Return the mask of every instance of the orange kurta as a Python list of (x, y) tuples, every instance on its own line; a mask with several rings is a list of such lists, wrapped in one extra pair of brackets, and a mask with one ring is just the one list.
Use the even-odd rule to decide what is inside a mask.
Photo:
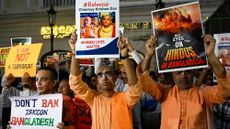
[(140, 99), (141, 95), (141, 89), (139, 83), (136, 84), (138, 85), (133, 86), (129, 86), (128, 91), (126, 92), (115, 93), (111, 98), (104, 97), (102, 94), (97, 94), (93, 92), (90, 88), (88, 88), (87, 84), (82, 81), (82, 75), (78, 76), (76, 76), (70, 75), (70, 81), (69, 81), (71, 89), (77, 94), (80, 95), (83, 100), (90, 106), (92, 114), (92, 129), (132, 129), (132, 115), (131, 110), (138, 100)]
[(219, 104), (225, 102), (230, 95), (230, 80), (229, 76), (224, 79), (217, 78), (218, 80), (218, 85), (213, 86), (199, 87), (194, 86), (187, 90), (179, 90), (178, 86), (176, 85), (170, 88), (164, 88), (159, 85), (149, 77), (149, 72), (144, 72), (140, 77), (140, 81), (142, 84), (143, 91), (149, 93), (161, 103), (162, 110), (161, 125), (161, 129), (181, 129), (179, 128), (186, 129), (211, 129), (212, 127), (211, 110), (214, 104)]

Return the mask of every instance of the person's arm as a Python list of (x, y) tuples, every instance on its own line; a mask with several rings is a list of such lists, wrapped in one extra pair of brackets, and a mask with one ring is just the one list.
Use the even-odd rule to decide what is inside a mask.
[[(131, 54), (136, 63), (139, 64), (142, 62), (142, 59), (141, 57), (138, 53), (134, 48), (132, 45), (129, 41), (127, 42), (127, 47), (129, 51)], [(128, 40), (128, 39), (127, 39)]]
[(226, 72), (224, 66), (223, 66), (215, 55), (214, 52), (215, 43), (215, 39), (210, 35), (206, 35), (204, 38), (205, 47), (207, 56), (208, 56), (208, 60), (211, 67), (213, 71), (217, 77), (218, 85), (217, 85), (210, 87), (206, 87), (202, 89), (204, 93), (206, 99), (211, 103), (222, 103), (226, 101), (230, 95), (230, 77), (227, 77)]
[(90, 89), (87, 84), (83, 82), (82, 78), (82, 74), (80, 70), (79, 60), (75, 58), (75, 46), (77, 39), (75, 32), (73, 33), (72, 33), (70, 41), (69, 39), (69, 44), (72, 50), (73, 55), (72, 56), (71, 65), (70, 74), (70, 78), (69, 83), (71, 90), (73, 90), (75, 94), (80, 95), (83, 100), (91, 106), (93, 100), (94, 94)]
[(125, 98), (127, 102), (129, 108), (132, 109), (139, 99), (140, 99), (142, 91), (141, 87), (138, 82), (137, 84), (137, 79), (135, 71), (135, 68), (132, 67), (129, 61), (128, 57), (128, 53), (127, 42), (129, 42), (129, 40), (128, 39), (124, 40), (120, 34), (119, 40), (119, 44), (118, 44), (120, 51), (120, 58), (123, 65), (125, 69), (127, 75), (128, 81), (128, 85), (129, 85), (128, 89), (125, 93)]
[(29, 88), (30, 87), (30, 83), (31, 79), (29, 75), (30, 74), (26, 72), (26, 74), (25, 72), (21, 79), (22, 83), (22, 86), (25, 87)]
[(121, 59), (120, 57), (122, 64), (123, 64), (126, 71), (127, 76), (128, 80), (128, 84), (131, 85), (135, 85), (137, 83), (137, 79), (135, 71), (135, 68), (132, 67), (129, 61), (128, 50), (128, 45), (126, 44), (130, 44), (130, 41), (127, 39), (124, 40), (122, 36), (119, 37), (119, 43), (120, 55)]
[(77, 36), (76, 36), (75, 32), (73, 32), (69, 41), (69, 44), (71, 48), (72, 54), (71, 65), (70, 69), (71, 67), (70, 71), (70, 75), (71, 74), (75, 76), (79, 76), (81, 72), (80, 69), (79, 60), (75, 58), (75, 45), (77, 40)]
[[(204, 38), (204, 42), (206, 47), (206, 53), (208, 57), (208, 61), (211, 66), (212, 69), (216, 76), (220, 78), (226, 78), (226, 71), (224, 67), (220, 62), (217, 57), (216, 57), (214, 53), (215, 43), (216, 42), (214, 38), (210, 35), (206, 35)], [(229, 86), (230, 88), (230, 85)]]
[(146, 52), (145, 57), (142, 63), (142, 70), (144, 71), (149, 70), (151, 61), (152, 58), (155, 53), (156, 38), (153, 36), (151, 36), (151, 38), (147, 40), (146, 44), (145, 45)]
[(195, 83), (196, 86), (198, 87), (204, 84), (205, 82), (205, 80), (210, 72), (210, 68), (205, 68), (207, 69), (204, 69), (197, 79)]
[(137, 69), (137, 76), (142, 86), (143, 91), (148, 93), (152, 95), (156, 100), (160, 100), (162, 97), (163, 90), (162, 92), (162, 90), (156, 81), (152, 80), (150, 76), (149, 75), (149, 71), (151, 60), (153, 56), (155, 53), (156, 37), (153, 36), (149, 39), (148, 39), (145, 45), (146, 51), (145, 57), (142, 63), (142, 69), (141, 67)]

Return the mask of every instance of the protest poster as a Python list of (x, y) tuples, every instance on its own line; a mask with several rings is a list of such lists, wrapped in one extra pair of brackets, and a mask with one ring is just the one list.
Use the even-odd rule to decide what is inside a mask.
[(223, 33), (221, 34), (214, 34), (214, 38), (216, 39), (215, 52), (216, 55), (220, 61), (224, 66), (228, 74), (230, 74), (230, 33)]
[(11, 125), (11, 129), (56, 129), (57, 124), (62, 122), (62, 115), (63, 99), (62, 94), (49, 94), (47, 95), (38, 95), (26, 97), (10, 97), (11, 103), (11, 115), (10, 119)]
[(36, 43), (38, 44), (24, 45), (18, 45), (11, 48), (7, 59), (6, 61), (5, 68), (5, 72), (7, 76), (10, 73), (12, 73), (14, 77), (22, 77), (25, 72), (28, 72), (31, 78), (36, 76), (36, 66), (39, 55), (42, 47), (42, 43)]
[(11, 47), (18, 45), (26, 45), (31, 44), (32, 40), (32, 38), (30, 37), (13, 37), (15, 38), (11, 38)]
[(118, 58), (119, 56), (119, 51), (117, 47), (117, 43), (119, 34), (119, 0), (84, 0), (79, 0), (77, 1), (76, 2), (76, 18), (76, 28), (80, 28), (76, 31), (78, 39), (76, 45), (76, 58)]
[(6, 60), (10, 50), (10, 47), (6, 47), (4, 48), (0, 48), (0, 67), (5, 67)]
[(189, 3), (153, 11), (151, 12), (153, 27), (153, 32), (157, 39), (156, 52), (156, 59), (159, 73), (178, 71), (193, 69), (204, 68), (208, 67), (206, 54), (205, 53), (204, 45), (202, 37), (203, 33), (203, 30), (199, 2), (193, 2)]

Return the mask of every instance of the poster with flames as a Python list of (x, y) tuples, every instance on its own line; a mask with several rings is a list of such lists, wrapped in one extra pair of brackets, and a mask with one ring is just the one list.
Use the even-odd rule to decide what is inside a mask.
[(156, 52), (156, 59), (159, 73), (178, 71), (187, 70), (193, 69), (204, 68), (208, 67), (206, 54), (205, 53), (204, 45), (202, 37), (203, 33), (203, 29), (202, 24), (200, 8), (199, 2), (193, 2), (177, 6), (156, 10), (151, 12), (153, 27), (153, 32), (157, 39)]

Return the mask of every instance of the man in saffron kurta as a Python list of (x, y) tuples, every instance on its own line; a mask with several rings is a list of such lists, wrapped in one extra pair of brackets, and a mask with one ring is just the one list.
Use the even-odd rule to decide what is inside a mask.
[[(124, 58), (122, 61), (126, 70), (128, 78), (129, 87), (127, 92), (115, 93), (114, 89), (116, 77), (115, 78), (115, 73), (111, 66), (102, 65), (102, 66), (98, 68), (97, 73), (97, 85), (99, 86), (100, 92), (98, 94), (94, 92), (89, 88), (87, 84), (82, 81), (82, 73), (80, 72), (78, 59), (77, 61), (73, 55), (71, 65), (71, 70), (70, 81), (69, 81), (71, 89), (78, 95), (90, 106), (92, 114), (92, 129), (133, 129), (132, 122), (132, 113), (131, 111), (133, 107), (141, 97), (141, 89), (139, 83), (137, 83), (137, 78), (134, 70), (131, 66), (129, 62), (128, 58)], [(119, 47), (123, 49), (121, 49), (121, 56), (127, 57), (127, 49), (124, 41), (121, 37), (119, 41)], [(73, 52), (75, 52), (76, 33), (73, 33), (69, 42)]]
[(206, 55), (207, 53), (209, 63), (217, 77), (218, 85), (213, 86), (199, 87), (194, 86), (194, 75), (193, 71), (183, 71), (173, 72), (173, 76), (175, 84), (175, 87), (164, 87), (160, 85), (149, 77), (149, 72), (145, 70), (149, 67), (148, 65), (151, 58), (154, 53), (153, 51), (155, 42), (147, 42), (146, 49), (147, 55), (143, 63), (143, 67), (144, 73), (138, 72), (137, 74), (139, 79), (142, 84), (143, 91), (148, 92), (161, 103), (162, 110), (161, 125), (161, 129), (212, 129), (213, 121), (212, 122), (211, 110), (213, 105), (217, 104), (224, 103), (230, 95), (230, 77), (227, 77), (225, 69), (214, 54), (215, 40), (209, 35), (204, 36), (204, 42), (206, 46)]

